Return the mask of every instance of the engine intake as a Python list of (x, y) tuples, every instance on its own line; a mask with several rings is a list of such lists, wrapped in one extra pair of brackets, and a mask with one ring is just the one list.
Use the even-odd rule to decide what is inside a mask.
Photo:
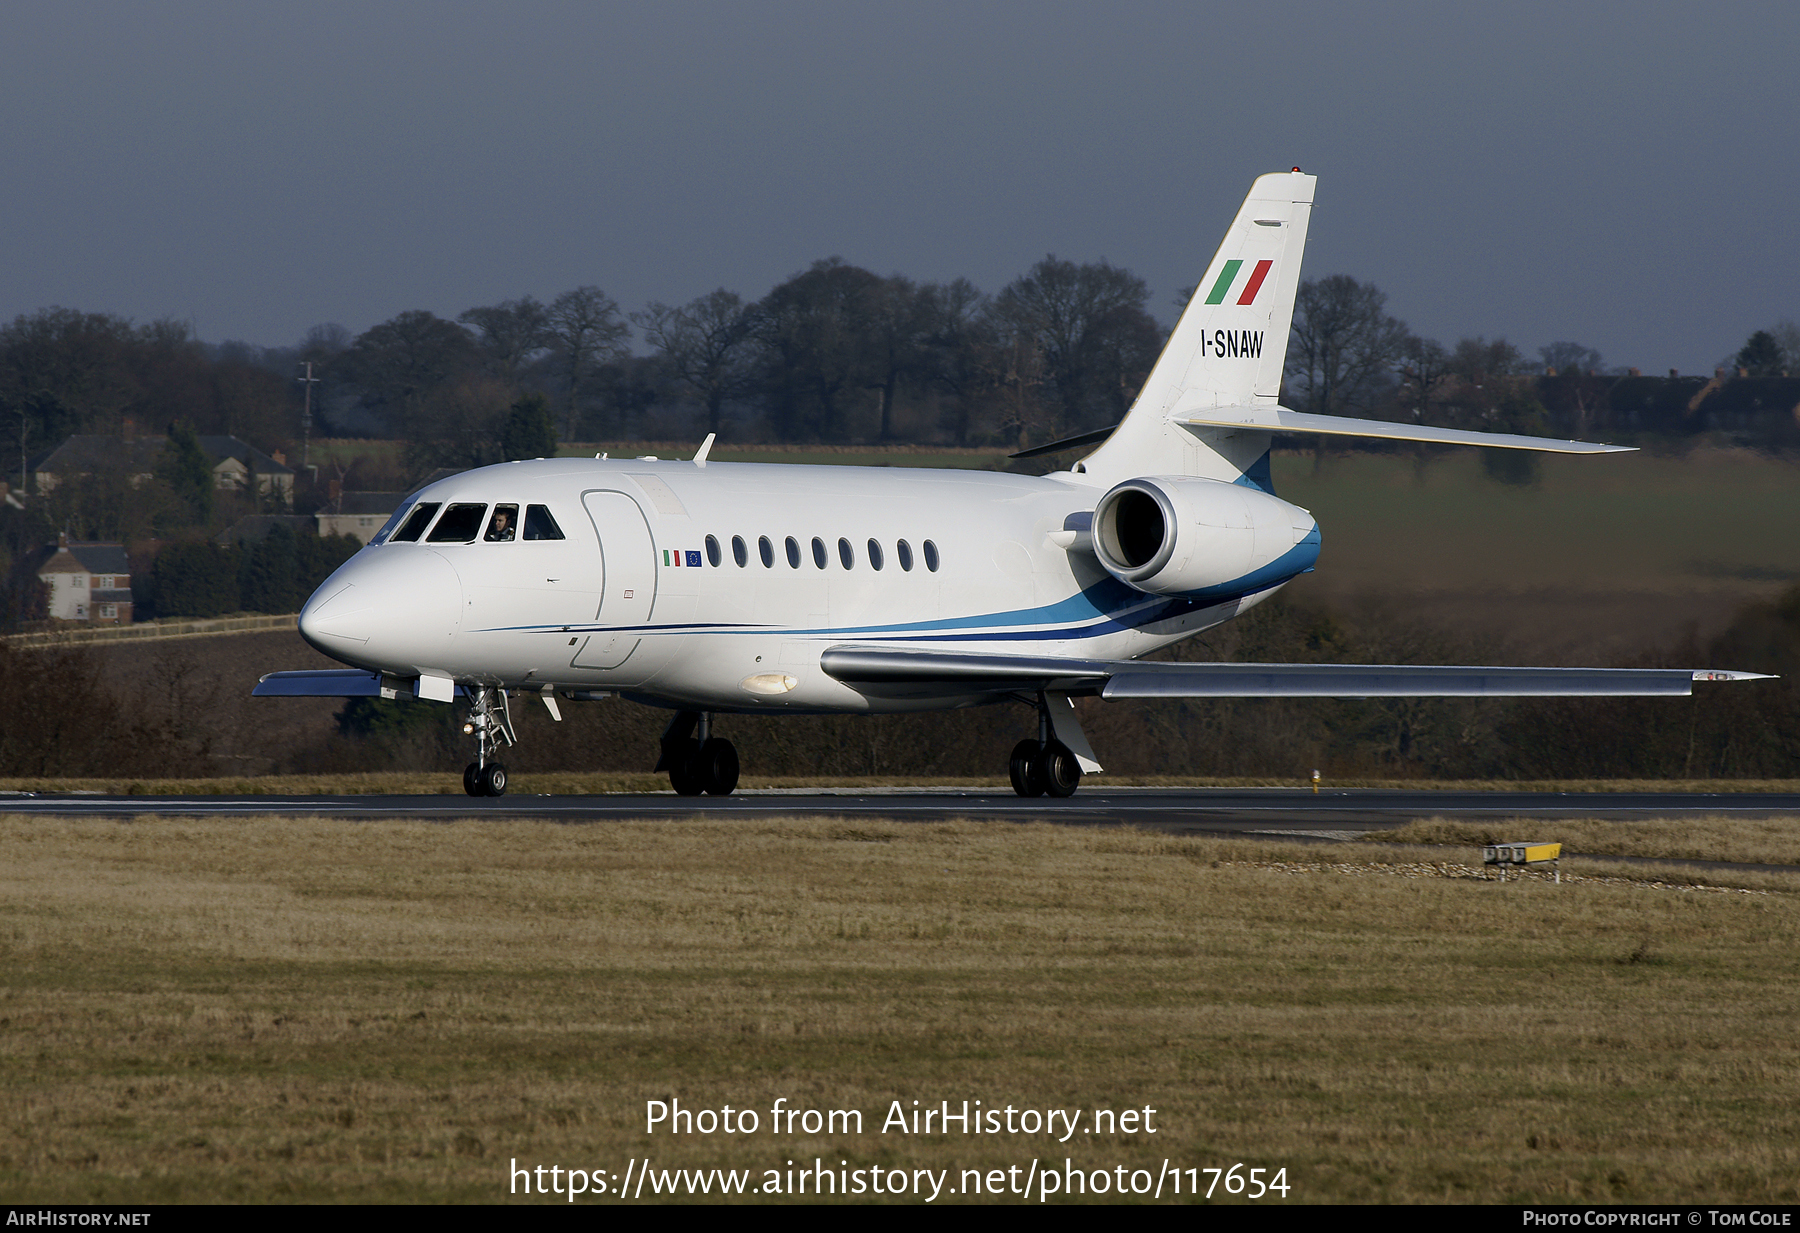
[(1111, 489), (1096, 506), (1092, 526), (1094, 553), (1103, 566), (1118, 579), (1144, 592), (1206, 598), (1245, 594), (1273, 587), (1314, 566), (1320, 543), (1316, 522), (1308, 512), (1253, 487), (1200, 478), (1159, 476), (1128, 480)]

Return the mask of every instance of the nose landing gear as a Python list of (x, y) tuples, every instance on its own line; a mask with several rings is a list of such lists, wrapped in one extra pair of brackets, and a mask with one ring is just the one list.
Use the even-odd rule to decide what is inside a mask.
[(668, 772), (673, 789), (683, 796), (728, 795), (735, 789), (739, 776), (739, 757), (731, 742), (711, 735), (711, 713), (681, 711), (671, 722), (661, 738), (661, 756), (653, 770)]
[(508, 779), (506, 767), (493, 756), (499, 749), (517, 744), (510, 717), (505, 689), (473, 688), (468, 721), (464, 725), (464, 733), (475, 736), (477, 744), (476, 760), (465, 768), (463, 782), (467, 795), (499, 797), (505, 793)]

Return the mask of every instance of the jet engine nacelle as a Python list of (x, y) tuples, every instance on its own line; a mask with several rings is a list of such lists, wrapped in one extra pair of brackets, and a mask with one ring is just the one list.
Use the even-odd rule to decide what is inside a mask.
[(1110, 573), (1130, 586), (1148, 593), (1208, 597), (1252, 593), (1278, 584), (1313, 567), (1320, 543), (1316, 522), (1310, 513), (1254, 487), (1194, 477), (1157, 476), (1127, 480), (1110, 490), (1098, 503), (1091, 524), (1095, 556)]

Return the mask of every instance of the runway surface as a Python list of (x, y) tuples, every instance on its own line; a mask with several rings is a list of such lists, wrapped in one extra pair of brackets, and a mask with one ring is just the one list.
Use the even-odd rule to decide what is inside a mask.
[(956, 818), (1082, 826), (1131, 826), (1177, 833), (1284, 835), (1299, 838), (1347, 838), (1434, 815), (1462, 819), (1649, 818), (1717, 815), (1800, 817), (1800, 794), (1724, 793), (1538, 793), (1351, 790), (1143, 788), (1139, 789), (1084, 789), (1066, 800), (1020, 798), (1007, 791), (947, 791), (939, 789), (747, 790), (722, 798), (686, 798), (667, 793), (578, 796), (512, 795), (491, 800), (454, 796), (114, 796), (79, 794), (0, 794), (0, 813), (55, 817), (294, 815), (360, 821), (393, 818), (540, 818), (575, 823), (599, 823), (637, 819), (751, 818), (787, 815), (855, 817), (926, 823)]

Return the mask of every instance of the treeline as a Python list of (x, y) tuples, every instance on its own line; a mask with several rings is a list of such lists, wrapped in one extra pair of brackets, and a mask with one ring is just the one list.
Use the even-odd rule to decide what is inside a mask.
[[(1306, 781), (1315, 767), (1329, 779), (1760, 779), (1800, 777), (1800, 586), (1773, 603), (1748, 605), (1717, 640), (1664, 647), (1638, 658), (1639, 666), (1720, 666), (1779, 675), (1781, 680), (1701, 685), (1686, 699), (1289, 699), (1081, 702), (1081, 719), (1110, 776), (1198, 775)], [(39, 688), (60, 701), (37, 722), (0, 727), (0, 776), (154, 774), (169, 766), (199, 766), (206, 751), (262, 757), (278, 772), (311, 773), (433, 769), (452, 777), (470, 758), (459, 707), (352, 699), (339, 712), (337, 730), (299, 748), (256, 746), (254, 733), (207, 731), (209, 707), (164, 702), (165, 687), (147, 701), (115, 697), (81, 653), (12, 650), (0, 643), (0, 675), (31, 697)], [(1036, 723), (1025, 706), (997, 706), (913, 716), (720, 717), (721, 730), (737, 743), (748, 775), (998, 777), (1011, 746)], [(1173, 650), (1187, 660), (1421, 663), (1506, 661), (1504, 651), (1376, 610), (1327, 610), (1277, 599)], [(514, 708), (522, 745), (506, 757), (514, 771), (648, 771), (667, 712), (613, 701), (563, 706), (564, 722), (552, 723), (539, 707)], [(220, 690), (223, 684), (170, 672), (190, 691)]]
[(226, 547), (211, 541), (172, 543), (158, 551), (145, 585), (133, 589), (146, 617), (212, 617), (237, 612), (281, 614), (295, 612), (326, 578), (362, 546), (353, 536), (297, 534), (286, 524), (276, 524), (265, 537)]
[(562, 440), (686, 437), (719, 430), (736, 439), (789, 442), (940, 442), (961, 446), (1019, 442), (1115, 422), (1129, 405), (1161, 346), (1165, 330), (1148, 311), (1149, 290), (1137, 276), (1104, 263), (1079, 265), (1049, 257), (992, 297), (962, 280), (939, 284), (875, 274), (835, 259), (817, 262), (752, 303), (723, 288), (680, 307), (657, 303), (628, 314), (596, 287), (577, 288), (544, 305), (531, 296), (466, 311), (454, 323), (423, 312), (407, 312), (352, 339), (315, 330), (312, 340), (326, 413), (337, 425), (404, 438), (415, 475), (435, 466), (470, 466), (499, 459), (498, 423), (522, 395), (545, 397)]
[[(739, 441), (921, 443), (1015, 448), (1110, 425), (1127, 409), (1166, 337), (1142, 278), (1105, 262), (1078, 264), (1050, 256), (992, 295), (961, 279), (938, 284), (876, 274), (834, 258), (817, 262), (751, 302), (724, 288), (679, 306), (655, 303), (628, 313), (596, 286), (578, 287), (544, 303), (530, 296), (465, 310), (453, 320), (411, 310), (356, 335), (335, 324), (315, 327), (293, 348), (201, 343), (178, 321), (137, 326), (116, 317), (53, 307), (0, 327), (0, 422), (16, 474), (25, 459), (73, 433), (166, 432), (172, 424), (239, 437), (273, 454), (301, 437), (305, 364), (311, 363), (313, 434), (404, 438), (410, 478), (519, 456), (502, 442), (522, 401), (543, 409), (537, 448), (562, 440), (683, 438), (718, 430)], [(1377, 286), (1339, 274), (1302, 283), (1290, 342), (1285, 403), (1298, 409), (1504, 431), (1680, 441), (1710, 433), (1765, 448), (1800, 449), (1800, 328), (1789, 321), (1758, 332), (1720, 363), (1728, 378), (1631, 376), (1580, 343), (1556, 342), (1529, 357), (1504, 339), (1464, 338), (1451, 345), (1417, 336), (1391, 314)]]
[(290, 355), (235, 342), (209, 346), (195, 339), (188, 323), (165, 319), (140, 326), (116, 316), (57, 307), (19, 316), (0, 329), (0, 420), (7, 460), (0, 473), (18, 479), (24, 458), (46, 452), (71, 434), (165, 433), (173, 424), (187, 423), (199, 434), (233, 435), (269, 452), (285, 447), (299, 433), (299, 392)]
[[(1305, 282), (1299, 288), (1282, 402), (1297, 410), (1492, 432), (1676, 446), (1703, 438), (1777, 453), (1800, 450), (1800, 327), (1789, 321), (1755, 332), (1736, 353), (1722, 359), (1715, 374), (1648, 376), (1608, 366), (1598, 351), (1574, 342), (1553, 342), (1530, 359), (1506, 339), (1463, 338), (1451, 347), (1415, 334), (1386, 310), (1386, 296), (1374, 285), (1341, 275)], [(1484, 463), (1495, 479), (1528, 481), (1536, 472), (1536, 456), (1512, 451), (1488, 451)]]

